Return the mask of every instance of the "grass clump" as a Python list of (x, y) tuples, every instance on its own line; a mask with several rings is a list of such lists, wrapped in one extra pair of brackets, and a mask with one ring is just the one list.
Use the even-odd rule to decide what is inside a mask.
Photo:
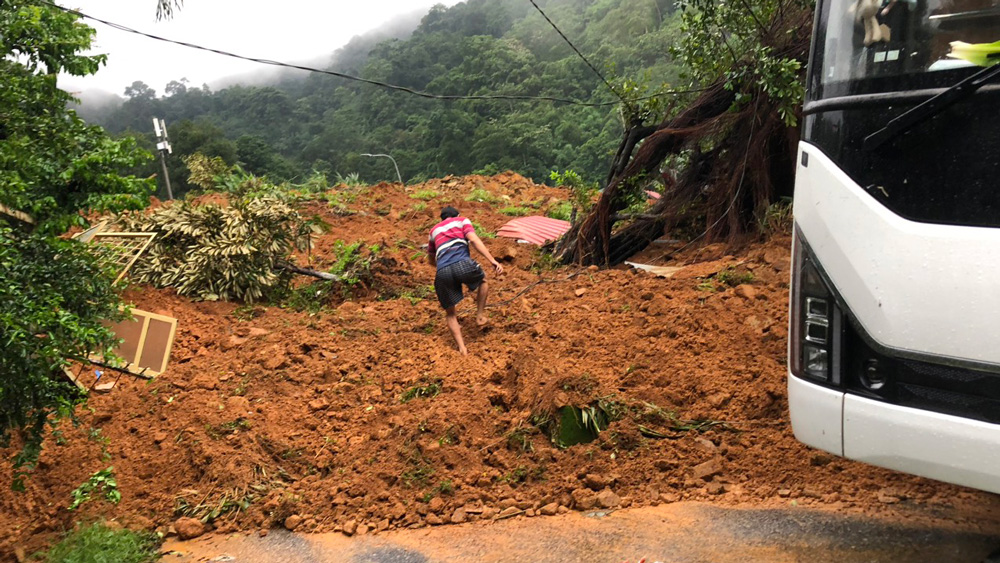
[(134, 532), (129, 530), (113, 530), (99, 522), (86, 526), (78, 526), (49, 550), (44, 559), (47, 563), (97, 563), (101, 562), (128, 563), (145, 563), (157, 561), (159, 557), (159, 540), (154, 534)]
[(716, 274), (715, 278), (718, 282), (735, 288), (735, 286), (752, 282), (755, 278), (752, 272), (748, 271), (739, 271), (732, 266), (729, 266)]
[(437, 380), (420, 385), (416, 385), (406, 390), (402, 395), (400, 399), (400, 403), (406, 403), (417, 398), (429, 399), (437, 396), (441, 391), (441, 382)]
[(425, 464), (420, 464), (408, 470), (401, 475), (402, 479), (407, 486), (412, 487), (416, 485), (426, 485), (429, 479), (436, 472), (433, 468)]
[(422, 189), (410, 195), (411, 198), (426, 201), (436, 198), (440, 195), (437, 191), (430, 189)]
[(482, 239), (492, 239), (496, 238), (496, 234), (487, 230), (478, 223), (472, 222), (473, 227), (477, 236), (478, 236)]
[(499, 213), (509, 216), (523, 216), (528, 215), (532, 211), (530, 208), (522, 206), (509, 206), (503, 208), (499, 210)]
[(486, 190), (481, 188), (478, 188), (471, 191), (468, 196), (467, 195), (464, 201), (485, 203), (491, 204), (496, 203), (501, 200)]

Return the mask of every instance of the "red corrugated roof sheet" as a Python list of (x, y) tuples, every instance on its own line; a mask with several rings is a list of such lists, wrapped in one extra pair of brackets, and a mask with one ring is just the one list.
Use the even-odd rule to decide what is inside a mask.
[(556, 240), (569, 230), (571, 222), (539, 216), (530, 216), (514, 219), (503, 225), (498, 231), (499, 236), (521, 240), (541, 246), (549, 241)]

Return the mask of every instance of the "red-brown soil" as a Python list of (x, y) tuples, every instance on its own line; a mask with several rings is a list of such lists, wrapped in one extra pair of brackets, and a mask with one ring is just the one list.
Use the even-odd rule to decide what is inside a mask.
[[(179, 318), (177, 338), (168, 372), (149, 382), (123, 379), (110, 394), (94, 395), (79, 413), (80, 427), (63, 424), (61, 441), (49, 440), (25, 493), (5, 492), (0, 501), (0, 554), (20, 545), (35, 549), (79, 519), (100, 516), (133, 528), (166, 530), (186, 510), (200, 519), (219, 507), (213, 526), (219, 531), (263, 529), (299, 521), (298, 531), (379, 530), (489, 517), (511, 507), (533, 514), (553, 502), (560, 510), (586, 508), (606, 486), (627, 506), (690, 500), (763, 506), (790, 503), (905, 516), (907, 505), (969, 506), (968, 519), (993, 520), (1000, 505), (995, 496), (838, 459), (805, 447), (793, 438), (787, 419), (785, 378), (788, 236), (779, 236), (729, 257), (720, 248), (686, 249), (672, 263), (679, 266), (695, 255), (699, 260), (669, 280), (634, 270), (531, 269), (538, 261), (535, 249), (502, 239), (484, 241), (508, 271), (489, 280), (493, 303), (488, 330), (476, 329), (468, 298), (459, 306), (470, 357), (458, 355), (433, 294), (426, 293), (434, 274), (420, 250), (441, 206), (451, 204), (492, 232), (508, 219), (495, 209), (533, 201), (543, 210), (565, 191), (538, 186), (512, 173), (493, 177), (446, 178), (407, 188), (386, 184), (370, 187), (347, 206), (355, 215), (338, 216), (323, 202), (305, 206), (332, 225), (308, 259), (317, 269), (330, 266), (334, 240), (381, 245), (377, 287), (351, 301), (331, 300), (329, 308), (313, 315), (273, 306), (241, 307), (231, 303), (193, 302), (170, 291), (134, 286), (126, 296), (139, 308)], [(559, 450), (533, 423), (564, 405), (585, 406), (601, 399), (627, 411), (593, 442)], [(98, 498), (69, 513), (70, 493), (94, 472), (113, 465), (123, 500), (116, 506)], [(667, 411), (680, 418), (726, 422), (705, 431), (671, 431), (655, 413)], [(730, 266), (754, 278), (735, 288), (709, 278)], [(406, 391), (440, 381), (439, 395), (401, 402)], [(478, 186), (505, 199), (493, 205), (463, 201)], [(419, 212), (412, 194), (429, 188), (441, 193)], [(695, 478), (696, 465), (717, 461), (716, 475)], [(662, 440), (642, 436), (640, 424), (669, 436)]]

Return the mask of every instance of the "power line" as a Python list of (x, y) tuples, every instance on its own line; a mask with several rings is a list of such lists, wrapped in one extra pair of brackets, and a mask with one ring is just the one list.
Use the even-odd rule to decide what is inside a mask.
[[(620, 102), (589, 102), (552, 96), (539, 96), (504, 94), (472, 95), (446, 95), (434, 94), (406, 87), (338, 72), (266, 59), (251, 57), (187, 42), (167, 38), (141, 31), (83, 13), (77, 10), (63, 7), (46, 0), (39, 0), (39, 3), (103, 24), (118, 30), (146, 37), (155, 40), (242, 60), (268, 65), (294, 69), (328, 75), (381, 87), (386, 89), (403, 92), (423, 98), (441, 100), (484, 100), (547, 101), (589, 107), (604, 107), (616, 105)], [(663, 95), (676, 95), (701, 91), (704, 89), (694, 89), (679, 91), (665, 91), (638, 99), (648, 99)]]
[(630, 104), (617, 92), (603, 75), (580, 51), (546, 14), (534, 0), (528, 0), (542, 16), (572, 49), (585, 63), (604, 83), (613, 94), (625, 105)]

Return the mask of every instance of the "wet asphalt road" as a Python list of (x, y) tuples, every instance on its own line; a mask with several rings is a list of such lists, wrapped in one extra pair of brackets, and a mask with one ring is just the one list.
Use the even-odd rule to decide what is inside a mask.
[(694, 503), (680, 503), (608, 513), (571, 514), (542, 518), (522, 518), (498, 522), (406, 530), (352, 538), (339, 534), (294, 534), (276, 529), (263, 538), (253, 534), (168, 543), (165, 548), (175, 550), (162, 559), (167, 563), (219, 562), (250, 563), (278, 562), (327, 563), (405, 563), (486, 561), (497, 562), (638, 562), (689, 563), (770, 562), (905, 563), (912, 562), (979, 563), (1000, 546), (1000, 527), (984, 531), (981, 526), (960, 525), (945, 519), (922, 524), (866, 518), (804, 508), (764, 509), (732, 509)]

